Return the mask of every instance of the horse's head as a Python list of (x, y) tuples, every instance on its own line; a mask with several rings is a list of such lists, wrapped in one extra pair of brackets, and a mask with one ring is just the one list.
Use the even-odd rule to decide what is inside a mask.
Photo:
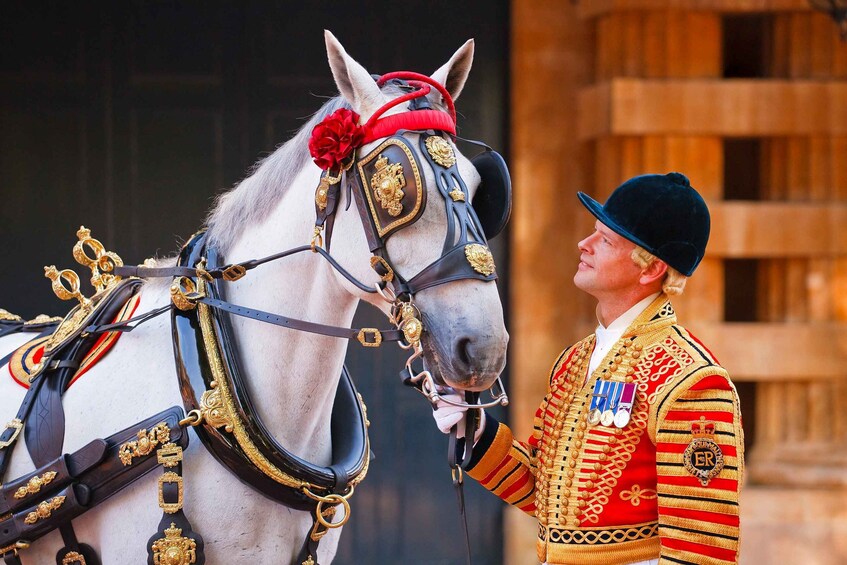
[[(481, 178), (497, 167), (491, 153), (472, 163), (454, 145), (455, 119), (452, 102), (461, 93), (473, 60), (473, 40), (469, 40), (431, 77), (416, 77), (411, 73), (396, 73), (376, 78), (350, 57), (332, 34), (326, 31), (328, 58), (337, 87), (364, 126), (365, 138), (351, 158), (345, 179), (357, 183), (351, 191), (359, 213), (342, 213), (349, 204), (342, 189), (331, 242), (333, 256), (344, 257), (345, 267), (362, 280), (380, 283), (380, 275), (394, 274), (385, 292), (402, 296), (411, 294), (425, 327), (421, 340), (425, 361), (437, 381), (464, 390), (481, 391), (490, 387), (504, 368), (508, 338), (496, 285), (494, 267), (484, 231), (502, 228), (502, 220), (484, 225), (491, 212), (477, 213)], [(357, 295), (389, 312), (391, 307), (386, 301), (347, 285)], [(494, 205), (501, 207), (499, 217), (506, 205), (505, 199)], [(398, 105), (390, 106), (398, 98), (404, 98)]]

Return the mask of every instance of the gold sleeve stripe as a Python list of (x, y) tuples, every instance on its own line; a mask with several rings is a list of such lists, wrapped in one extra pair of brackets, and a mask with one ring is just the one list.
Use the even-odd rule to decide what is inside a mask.
[(511, 451), (513, 440), (511, 430), (503, 424), (499, 424), (494, 439), (491, 444), (474, 467), (468, 471), (469, 475), (479, 482), (493, 472), (497, 467), (506, 463)]

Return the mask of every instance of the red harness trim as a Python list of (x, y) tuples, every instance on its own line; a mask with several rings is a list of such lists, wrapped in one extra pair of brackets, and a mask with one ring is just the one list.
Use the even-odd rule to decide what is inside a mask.
[[(50, 336), (45, 336), (26, 343), (17, 350), (8, 364), (9, 372), (15, 382), (21, 386), (28, 389), (29, 385), (28, 381), (31, 367), (41, 361), (46, 343)], [(70, 382), (68, 388), (75, 382), (101, 359), (107, 353), (120, 337), (123, 332), (110, 332), (101, 335), (83, 359), (79, 368)], [(136, 310), (140, 302), (140, 295), (135, 295), (128, 300), (111, 323), (117, 323), (131, 318)]]

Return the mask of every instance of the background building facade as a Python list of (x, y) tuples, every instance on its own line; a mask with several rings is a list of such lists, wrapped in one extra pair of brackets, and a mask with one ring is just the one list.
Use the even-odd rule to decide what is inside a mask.
[[(576, 242), (590, 230), (594, 219), (579, 206), (573, 193), (583, 189), (602, 201), (623, 180), (642, 173), (684, 172), (709, 203), (712, 214), (712, 234), (705, 259), (676, 304), (681, 322), (706, 342), (731, 373), (740, 390), (748, 449), (747, 483), (742, 498), (742, 563), (843, 563), (847, 557), (847, 458), (847, 362), (844, 338), (847, 327), (847, 207), (847, 46), (830, 18), (812, 11), (804, 0), (580, 0), (579, 2), (512, 2), (512, 162), (516, 199), (511, 242), (512, 420), (520, 435), (528, 435), (536, 404), (543, 394), (550, 360), (567, 344), (590, 332), (595, 322), (591, 303), (571, 286), (577, 258)], [(506, 517), (508, 563), (520, 564), (533, 549), (534, 523), (512, 511)]]

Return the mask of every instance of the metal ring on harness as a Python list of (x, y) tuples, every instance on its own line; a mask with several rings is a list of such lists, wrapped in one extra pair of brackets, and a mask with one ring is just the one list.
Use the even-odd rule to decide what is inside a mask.
[[(352, 484), (349, 490), (345, 495), (331, 494), (325, 496), (317, 495), (312, 492), (306, 487), (301, 488), (304, 494), (318, 503), (315, 512), (317, 522), (322, 526), (329, 529), (342, 527), (349, 520), (351, 508), (348, 500), (355, 490)], [(323, 504), (328, 504), (334, 507), (341, 503), (344, 510), (344, 515), (339, 522), (333, 523), (326, 520), (323, 515)]]

